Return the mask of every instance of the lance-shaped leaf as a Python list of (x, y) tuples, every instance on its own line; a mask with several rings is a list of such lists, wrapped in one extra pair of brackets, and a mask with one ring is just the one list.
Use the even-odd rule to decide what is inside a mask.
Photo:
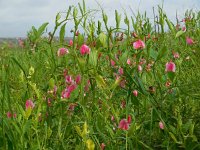
[(60, 38), (59, 36), (60, 40), (60, 43), (63, 44), (64, 42), (65, 33), (65, 29), (66, 23), (63, 25), (62, 26), (60, 30)]

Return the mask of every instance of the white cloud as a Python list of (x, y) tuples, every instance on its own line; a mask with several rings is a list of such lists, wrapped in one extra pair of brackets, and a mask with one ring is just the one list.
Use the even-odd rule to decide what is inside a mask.
[[(54, 20), (57, 12), (62, 11), (66, 11), (69, 5), (77, 5), (79, 1), (81, 4), (83, 0), (76, 0), (78, 1), (70, 0), (29, 0), (0, 0), (0, 37), (21, 37), (26, 36), (27, 32), (33, 25), (37, 27), (45, 22), (50, 22), (49, 29), (53, 28)], [(97, 0), (105, 10), (108, 15), (110, 21), (110, 25), (114, 20), (114, 10), (116, 9), (123, 14), (123, 10), (124, 8), (129, 16), (131, 14), (130, 7), (136, 13), (138, 9), (142, 12), (147, 11), (148, 16), (152, 16), (152, 7), (155, 6), (155, 8), (158, 4), (162, 4), (162, 0)], [(196, 0), (190, 1), (192, 0), (164, 0), (164, 10), (168, 15), (170, 19), (175, 18), (176, 11), (178, 11), (178, 16), (183, 17), (185, 10), (193, 8), (196, 10), (200, 10), (200, 1)], [(87, 8), (99, 9), (98, 5), (95, 0), (85, 0)], [(72, 23), (67, 27), (72, 29)]]

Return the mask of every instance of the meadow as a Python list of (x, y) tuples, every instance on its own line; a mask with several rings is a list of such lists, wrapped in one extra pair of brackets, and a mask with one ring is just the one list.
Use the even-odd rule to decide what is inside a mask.
[[(115, 22), (112, 26), (108, 25), (109, 18), (102, 8), (98, 12), (103, 16), (98, 22), (90, 19), (93, 10), (87, 9), (84, 1), (76, 6), (70, 6), (66, 12), (56, 14), (54, 31), (47, 31), (48, 23), (42, 24), (39, 28), (33, 27), (27, 33), (27, 39), (19, 39), (17, 44), (5, 42), (0, 45), (0, 145), (0, 149), (5, 150), (48, 150), (60, 149), (69, 150), (96, 150), (144, 150), (163, 149), (174, 150), (179, 149), (196, 150), (200, 149), (200, 40), (200, 12), (195, 12), (191, 10), (186, 11), (184, 18), (176, 18), (176, 23), (172, 22), (165, 13), (162, 7), (158, 6), (154, 15), (153, 23), (145, 14), (137, 13), (130, 16), (123, 12), (115, 11)], [(71, 31), (73, 37), (66, 40), (66, 33), (68, 22), (73, 22), (74, 27)], [(120, 27), (123, 22), (127, 28)], [(59, 37), (55, 36), (58, 31)], [(48, 36), (43, 35), (48, 32)]]

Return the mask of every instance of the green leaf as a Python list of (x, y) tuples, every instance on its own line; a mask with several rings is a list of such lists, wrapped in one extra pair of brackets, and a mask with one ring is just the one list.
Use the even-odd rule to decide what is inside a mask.
[(92, 50), (89, 55), (89, 64), (90, 64), (96, 68), (97, 64), (97, 51), (96, 50)]
[(177, 143), (178, 143), (177, 139), (176, 138), (172, 132), (169, 132), (169, 134), (176, 144)]
[(117, 10), (115, 10), (115, 14), (116, 26), (117, 30), (118, 29), (120, 25), (121, 15), (118, 14)]
[(82, 45), (84, 42), (84, 36), (82, 34), (78, 34), (78, 38), (77, 41), (78, 39), (77, 43), (78, 45)]
[(175, 37), (177, 38), (181, 36), (181, 35), (185, 33), (185, 32), (181, 30), (177, 32)]
[(99, 34), (99, 39), (101, 43), (103, 46), (104, 47), (106, 47), (107, 36), (102, 32)]
[(60, 30), (60, 43), (63, 44), (64, 42), (65, 33), (65, 29), (66, 23), (63, 25), (62, 26)]
[(42, 35), (46, 28), (49, 23), (48, 22), (43, 24), (39, 27), (37, 35), (37, 37), (40, 37)]
[(167, 72), (168, 78), (172, 81), (173, 81), (175, 77), (175, 73), (173, 72)]
[(151, 57), (155, 60), (156, 60), (158, 56), (158, 52), (152, 49), (150, 51), (150, 57)]
[(100, 75), (96, 75), (95, 80), (96, 78), (97, 85), (98, 87), (104, 89), (102, 88), (106, 88), (106, 84), (102, 76)]
[(170, 22), (166, 16), (165, 20), (170, 30), (174, 33), (174, 26), (171, 21)]
[(55, 81), (52, 77), (49, 81), (49, 86), (52, 90), (53, 89), (55, 85)]
[(32, 120), (28, 120), (23, 127), (23, 134), (24, 134), (30, 130), (32, 122)]
[(167, 55), (167, 53), (168, 51), (166, 46), (162, 46), (164, 47), (158, 52), (157, 60), (161, 59), (162, 58)]
[(103, 12), (103, 20), (106, 25), (107, 25), (108, 18), (106, 14)]
[(61, 17), (60, 13), (57, 13), (56, 18), (55, 22), (56, 20), (56, 24), (58, 24), (58, 22)]

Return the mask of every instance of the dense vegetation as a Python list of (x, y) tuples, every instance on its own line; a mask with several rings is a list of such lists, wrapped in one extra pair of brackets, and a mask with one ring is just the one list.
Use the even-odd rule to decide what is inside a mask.
[[(5, 43), (1, 45), (0, 58), (0, 143), (0, 149), (53, 149), (75, 149), (79, 150), (86, 149), (92, 150), (97, 149), (116, 149), (185, 149), (189, 150), (200, 149), (200, 79), (200, 12), (187, 11), (184, 18), (177, 18), (177, 23), (172, 23), (167, 17), (162, 8), (158, 7), (158, 13), (155, 17), (153, 23), (146, 16), (139, 13), (130, 17), (125, 12), (123, 17), (119, 12), (115, 11), (115, 18), (116, 22), (112, 27), (108, 26), (109, 19), (102, 9), (102, 20), (95, 22), (90, 19), (93, 10), (87, 10), (84, 2), (76, 7), (71, 5), (66, 13), (58, 13), (55, 20), (55, 27), (48, 37), (43, 37), (49, 23), (45, 23), (37, 29), (34, 27), (29, 31), (25, 40), (19, 40), (18, 46)], [(74, 23), (73, 36), (68, 42), (65, 38), (68, 21)], [(126, 29), (119, 28), (121, 21), (125, 23)], [(55, 40), (55, 32), (59, 31), (59, 39)]]

